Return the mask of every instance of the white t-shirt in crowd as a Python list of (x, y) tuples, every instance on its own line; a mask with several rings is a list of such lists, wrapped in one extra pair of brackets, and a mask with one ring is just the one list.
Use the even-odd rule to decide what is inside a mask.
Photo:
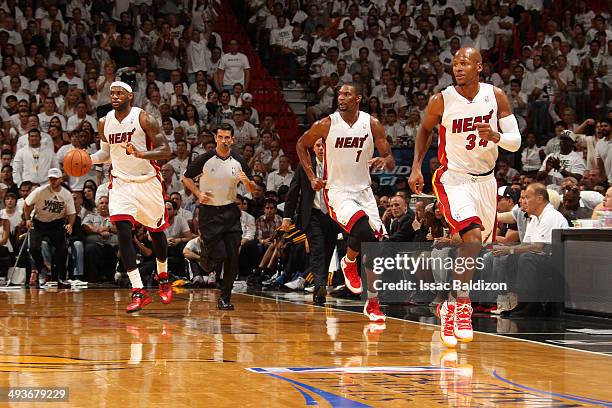
[(250, 65), (247, 56), (241, 53), (232, 54), (228, 53), (222, 56), (219, 66), (220, 71), (224, 69), (223, 86), (232, 86), (237, 83), (244, 84), (245, 78), (244, 70), (250, 69)]

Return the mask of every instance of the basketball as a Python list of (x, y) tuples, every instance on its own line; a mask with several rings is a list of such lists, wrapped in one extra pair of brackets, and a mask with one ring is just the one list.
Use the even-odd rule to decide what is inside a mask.
[(88, 173), (92, 165), (92, 161), (89, 155), (85, 150), (79, 149), (73, 149), (65, 155), (64, 159), (63, 164), (64, 169), (68, 175), (75, 177), (79, 177), (84, 175)]

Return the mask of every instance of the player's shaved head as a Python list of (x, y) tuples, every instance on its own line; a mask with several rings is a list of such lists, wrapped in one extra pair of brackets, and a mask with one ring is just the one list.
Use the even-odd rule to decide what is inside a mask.
[(470, 47), (465, 47), (461, 48), (456, 52), (455, 57), (456, 58), (464, 57), (470, 59), (472, 62), (477, 63), (482, 63), (482, 57), (480, 53), (476, 48)]

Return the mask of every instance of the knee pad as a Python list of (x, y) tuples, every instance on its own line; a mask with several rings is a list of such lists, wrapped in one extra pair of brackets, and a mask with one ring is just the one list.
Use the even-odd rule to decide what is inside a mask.
[(348, 241), (348, 244), (350, 248), (358, 252), (360, 247), (361, 242), (373, 242), (377, 241), (372, 228), (369, 223), (369, 219), (367, 216), (363, 216), (352, 227)]

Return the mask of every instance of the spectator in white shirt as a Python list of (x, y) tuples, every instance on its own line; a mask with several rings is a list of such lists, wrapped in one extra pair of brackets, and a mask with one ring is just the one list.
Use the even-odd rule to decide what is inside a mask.
[(75, 69), (75, 65), (73, 61), (68, 61), (65, 65), (65, 73), (58, 78), (58, 82), (64, 81), (68, 84), (69, 88), (76, 88), (82, 91), (84, 90), (84, 85), (83, 80), (76, 75)]
[(278, 192), (279, 187), (283, 185), (289, 186), (293, 177), (294, 173), (293, 171), (289, 169), (289, 158), (282, 154), (279, 158), (278, 170), (269, 173), (267, 179), (267, 183), (266, 190)]
[(250, 81), (250, 65), (246, 55), (238, 52), (239, 44), (237, 40), (231, 40), (229, 46), (229, 53), (222, 55), (217, 72), (217, 82), (220, 86), (220, 88), (231, 90), (236, 83), (243, 84), (244, 91), (248, 90)]
[(13, 178), (16, 184), (20, 185), (22, 181), (27, 180), (40, 185), (44, 185), (48, 184), (48, 170), (51, 168), (58, 168), (59, 166), (54, 150), (41, 147), (41, 138), (39, 129), (31, 129), (28, 133), (28, 146), (18, 151), (14, 157), (13, 168)]
[(560, 152), (550, 154), (545, 158), (538, 174), (538, 180), (548, 179), (550, 175), (550, 184), (560, 185), (563, 177), (573, 177), (580, 181), (586, 170), (586, 165), (581, 153), (573, 151), (576, 140), (576, 135), (570, 131), (563, 131), (560, 137)]
[(201, 34), (199, 30), (195, 29), (192, 32), (192, 37), (186, 48), (187, 62), (187, 78), (190, 85), (195, 83), (195, 76), (198, 71), (208, 71), (208, 62), (210, 59), (210, 51), (208, 50), (206, 42), (201, 40)]
[(470, 31), (469, 36), (464, 37), (461, 44), (462, 47), (471, 47), (475, 48), (480, 51), (485, 51), (489, 49), (489, 45), (487, 41), (486, 37), (480, 34), (480, 26), (477, 24), (472, 24), (470, 27)]
[(91, 116), (87, 114), (87, 104), (83, 101), (79, 101), (76, 106), (76, 114), (68, 118), (67, 126), (65, 130), (69, 132), (81, 127), (83, 122), (89, 122), (95, 130), (97, 126), (97, 121)]
[(187, 146), (187, 142), (184, 140), (176, 140), (176, 154), (178, 155), (167, 163), (171, 165), (174, 171), (177, 178), (180, 179), (185, 171), (190, 162), (191, 155), (188, 150)]
[[(566, 218), (549, 203), (549, 194), (545, 186), (539, 183), (533, 183), (527, 187), (520, 208), (530, 216), (521, 245), (515, 246), (495, 246), (492, 252), (495, 256), (512, 255), (519, 255), (516, 280), (519, 288), (519, 297), (522, 302), (533, 302), (537, 299), (541, 302), (543, 293), (547, 290), (546, 283), (549, 279), (555, 278), (550, 275), (551, 267), (551, 258), (547, 250), (552, 243), (552, 231), (556, 229), (565, 229), (569, 227)], [(542, 303), (532, 303), (528, 305), (523, 305), (525, 314), (538, 314)]]
[(66, 121), (63, 115), (62, 115), (56, 111), (56, 106), (54, 98), (47, 98), (43, 104), (43, 111), (38, 114), (38, 118), (40, 125), (40, 130), (43, 132), (47, 132), (50, 125), (52, 117), (56, 117), (61, 121), (62, 129), (66, 129)]
[(233, 117), (234, 123), (234, 145), (239, 149), (245, 148), (243, 147), (248, 144), (255, 145), (258, 143), (258, 137), (257, 130), (254, 125), (247, 121), (246, 113), (245, 109), (241, 108), (235, 108)]
[(527, 146), (523, 150), (521, 154), (522, 170), (524, 172), (533, 174), (539, 170), (541, 166), (541, 159), (539, 153), (540, 147), (536, 146), (536, 137), (534, 133), (531, 132), (527, 134), (526, 140)]
[(405, 126), (397, 121), (397, 112), (393, 109), (387, 109), (385, 117), (385, 123), (384, 127), (387, 138), (390, 139), (390, 144), (394, 147), (407, 147), (408, 138)]

